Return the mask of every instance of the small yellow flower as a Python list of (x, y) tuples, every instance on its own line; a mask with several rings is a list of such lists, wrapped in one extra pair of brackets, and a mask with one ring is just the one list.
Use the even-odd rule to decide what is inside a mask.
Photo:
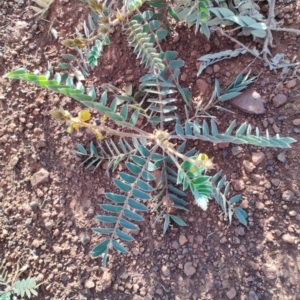
[(91, 117), (91, 116), (90, 112), (86, 109), (84, 110), (83, 110), (78, 113), (78, 117), (82, 122), (89, 121)]
[(72, 124), (68, 126), (67, 131), (70, 135), (72, 133), (74, 129), (73, 124)]
[(122, 19), (122, 14), (118, 11), (116, 15), (116, 18), (121, 21)]

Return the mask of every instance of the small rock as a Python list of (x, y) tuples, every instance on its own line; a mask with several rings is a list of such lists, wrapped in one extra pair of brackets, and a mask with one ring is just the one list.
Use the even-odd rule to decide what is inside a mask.
[(233, 288), (229, 288), (231, 289), (227, 291), (226, 294), (229, 299), (233, 299), (236, 295), (237, 294), (235, 288), (231, 287)]
[(101, 282), (102, 290), (106, 290), (107, 289), (111, 286), (112, 282), (112, 276), (110, 270), (105, 270), (103, 274), (101, 280), (102, 278)]
[(236, 235), (240, 235), (241, 236), (245, 235), (245, 231), (244, 227), (240, 226), (238, 226), (235, 230)]
[(294, 210), (290, 211), (289, 210), (289, 215), (293, 217), (297, 215), (297, 212)]
[(232, 105), (244, 112), (252, 114), (262, 114), (265, 112), (265, 108), (262, 101), (261, 96), (257, 92), (252, 89), (244, 93), (243, 93), (232, 100), (231, 101)]
[(293, 79), (291, 80), (286, 83), (286, 87), (289, 89), (294, 88), (295, 87), (297, 83), (296, 79)]
[(48, 220), (50, 221), (45, 222), (45, 228), (49, 231), (51, 231), (54, 225), (54, 221), (52, 220)]
[(273, 186), (278, 187), (280, 183), (280, 180), (278, 179), (272, 179), (270, 180)]
[(214, 73), (218, 73), (220, 70), (221, 69), (219, 65), (215, 64), (213, 67), (213, 69)]
[(181, 246), (185, 244), (188, 240), (185, 236), (181, 234), (179, 238), (179, 243)]
[(163, 266), (161, 269), (162, 272), (165, 277), (168, 277), (171, 273), (169, 268), (167, 267), (169, 266)]
[(173, 241), (172, 244), (172, 248), (176, 249), (176, 250), (180, 248), (178, 247), (180, 247), (178, 242), (177, 241)]
[(198, 244), (202, 245), (204, 238), (202, 235), (197, 235), (195, 241), (196, 239), (196, 241)]
[(254, 291), (250, 291), (248, 296), (248, 300), (259, 300), (258, 296), (257, 295)]
[(233, 147), (231, 150), (233, 155), (236, 156), (242, 152), (243, 148), (239, 146), (235, 146), (237, 147)]
[(34, 201), (29, 204), (33, 211), (35, 211), (39, 208), (39, 204), (36, 202)]
[(273, 99), (273, 103), (275, 107), (279, 107), (283, 105), (287, 102), (287, 96), (283, 94), (280, 94), (276, 95)]
[(95, 287), (95, 283), (90, 279), (88, 279), (84, 282), (86, 283), (84, 284), (86, 288), (90, 289)]
[(87, 234), (83, 234), (81, 238), (81, 242), (84, 246), (90, 242), (90, 236)]
[(248, 173), (252, 173), (253, 171), (256, 167), (253, 163), (247, 160), (245, 160), (243, 161), (243, 165), (244, 167), (246, 172)]
[(193, 266), (192, 262), (188, 262), (184, 264), (184, 273), (188, 276), (193, 276), (191, 275), (195, 274), (196, 270)]
[(39, 171), (32, 175), (31, 180), (31, 184), (33, 188), (35, 188), (40, 185), (40, 184), (49, 182), (49, 172), (43, 168), (42, 167)]
[(180, 77), (180, 78), (184, 83), (186, 81), (188, 76), (187, 75), (185, 72), (183, 72)]
[(265, 158), (265, 154), (262, 152), (253, 152), (252, 155), (252, 161), (255, 166), (258, 166), (264, 159)]
[(292, 121), (293, 125), (298, 126), (300, 126), (300, 119), (295, 119)]
[(278, 154), (277, 157), (277, 158), (280, 162), (285, 163), (286, 161), (286, 157), (284, 152), (282, 152)]
[(260, 210), (264, 209), (265, 206), (264, 203), (260, 202), (256, 202), (256, 207), (259, 211)]
[(282, 240), (285, 242), (292, 244), (295, 244), (296, 238), (293, 236), (287, 233), (288, 234), (284, 234), (282, 237)]
[(197, 88), (201, 95), (204, 95), (208, 93), (209, 89), (209, 84), (203, 79), (198, 79), (196, 82), (196, 84)]
[(241, 191), (245, 188), (245, 184), (243, 180), (241, 179), (235, 179), (237, 180), (232, 180), (232, 185), (235, 191)]
[(275, 133), (278, 134), (280, 133), (280, 131), (279, 127), (275, 124), (274, 123), (272, 127)]
[(217, 289), (219, 289), (223, 286), (222, 285), (221, 281), (217, 280), (214, 280), (213, 283), (213, 287)]
[(267, 280), (273, 280), (277, 278), (278, 270), (277, 266), (274, 264), (264, 264), (262, 268), (262, 270), (264, 273)]
[(9, 164), (11, 167), (12, 168), (13, 168), (18, 164), (19, 160), (18, 156), (16, 156), (12, 157), (12, 158), (9, 163)]
[(227, 238), (225, 236), (220, 239), (220, 243), (223, 244), (227, 242)]

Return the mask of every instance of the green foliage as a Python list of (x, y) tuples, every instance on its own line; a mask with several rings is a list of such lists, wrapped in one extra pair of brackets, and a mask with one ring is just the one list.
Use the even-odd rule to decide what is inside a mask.
[(38, 295), (37, 289), (39, 285), (36, 282), (34, 278), (29, 277), (25, 279), (20, 280), (18, 279), (22, 272), (23, 272), (27, 269), (27, 265), (20, 269), (19, 266), (19, 262), (17, 263), (17, 267), (15, 272), (9, 274), (5, 266), (5, 261), (2, 261), (0, 268), (0, 286), (6, 286), (5, 291), (0, 291), (0, 300), (7, 300), (11, 299), (11, 296), (15, 294), (15, 295), (20, 296), (25, 300), (25, 297), (30, 298)]
[[(195, 148), (187, 149), (188, 141), (201, 140), (205, 142), (243, 144), (264, 147), (289, 148), (294, 139), (280, 136), (271, 137), (267, 131), (263, 136), (256, 127), (253, 135), (251, 125), (244, 123), (237, 126), (235, 119), (222, 134), (215, 121), (207, 111), (212, 107), (225, 109), (226, 102), (242, 93), (257, 77), (250, 78), (250, 72), (245, 75), (241, 74), (226, 88), (222, 91), (219, 81), (215, 80), (215, 87), (210, 100), (206, 103), (199, 102), (194, 106), (191, 93), (187, 87), (182, 87), (179, 81), (181, 70), (185, 63), (174, 50), (163, 50), (161, 41), (165, 40), (173, 29), (170, 18), (176, 21), (185, 20), (189, 26), (195, 26), (195, 32), (201, 32), (210, 38), (210, 29), (214, 26), (238, 24), (241, 34), (263, 37), (266, 29), (258, 8), (252, 1), (241, 2), (220, 0), (216, 1), (202, 0), (176, 0), (174, 7), (164, 0), (129, 0), (121, 7), (117, 7), (116, 1), (103, 4), (95, 0), (87, 1), (92, 11), (83, 25), (84, 34), (76, 30), (77, 38), (64, 41), (65, 45), (76, 50), (80, 57), (80, 61), (74, 54), (63, 54), (62, 58), (67, 61), (58, 65), (61, 69), (72, 70), (78, 82), (74, 84), (74, 78), (67, 74), (56, 73), (51, 80), (52, 68), (50, 64), (45, 75), (29, 73), (24, 69), (19, 69), (6, 74), (7, 78), (23, 80), (72, 98), (100, 115), (95, 123), (89, 123), (92, 115), (85, 109), (75, 117), (63, 109), (52, 111), (54, 117), (69, 124), (68, 133), (83, 127), (90, 129), (100, 142), (91, 142), (88, 146), (77, 144), (76, 154), (84, 158), (83, 163), (88, 168), (94, 167), (94, 172), (102, 163), (107, 162), (106, 174), (113, 173), (114, 192), (105, 193), (106, 201), (99, 206), (103, 212), (95, 217), (102, 225), (92, 230), (103, 238), (92, 250), (92, 257), (102, 256), (102, 263), (106, 265), (109, 253), (113, 249), (120, 253), (128, 252), (125, 244), (135, 240), (131, 232), (139, 229), (139, 224), (143, 221), (152, 201), (152, 213), (156, 214), (155, 224), (161, 224), (164, 235), (172, 225), (187, 226), (185, 222), (176, 212), (189, 211), (185, 193), (190, 190), (197, 206), (204, 210), (208, 209), (211, 198), (217, 202), (225, 217), (231, 224), (233, 217), (247, 227), (247, 213), (239, 205), (243, 195), (232, 195), (229, 182), (221, 171), (211, 175), (214, 165), (206, 153), (198, 153)], [(149, 72), (139, 79), (139, 85), (134, 92), (133, 85), (127, 85), (123, 91), (111, 84), (102, 84), (102, 94), (98, 98), (93, 85), (86, 91), (83, 82), (90, 69), (97, 67), (99, 58), (102, 54), (104, 45), (110, 45), (109, 34), (120, 23), (133, 50)], [(218, 61), (244, 54), (246, 50), (243, 48), (202, 56), (198, 76), (209, 65)], [(34, 294), (34, 281), (26, 280), (18, 283), (12, 290), (20, 296)], [(210, 119), (199, 120), (204, 115), (197, 115), (199, 111), (204, 112)], [(179, 107), (183, 108), (185, 116), (178, 114)], [(122, 171), (114, 173), (122, 162)], [(79, 69), (74, 66), (75, 62)]]

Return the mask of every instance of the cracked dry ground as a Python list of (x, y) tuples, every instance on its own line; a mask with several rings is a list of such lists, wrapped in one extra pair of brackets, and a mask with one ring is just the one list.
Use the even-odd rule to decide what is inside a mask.
[[(181, 214), (189, 226), (181, 228), (172, 225), (166, 235), (162, 235), (162, 223), (155, 228), (151, 226), (155, 216), (147, 213), (139, 231), (135, 233), (136, 241), (128, 245), (130, 251), (125, 255), (109, 256), (108, 268), (102, 268), (100, 259), (91, 259), (89, 250), (99, 242), (99, 237), (90, 228), (100, 226), (93, 216), (100, 213), (99, 204), (104, 201), (104, 192), (114, 190), (111, 179), (104, 175), (105, 165), (94, 172), (80, 165), (81, 160), (73, 154), (77, 142), (88, 143), (88, 137), (83, 131), (69, 137), (64, 126), (55, 122), (49, 115), (50, 109), (61, 106), (76, 114), (82, 107), (74, 101), (17, 81), (10, 82), (2, 77), (8, 71), (23, 66), (32, 71), (36, 70), (45, 71), (49, 60), (55, 67), (60, 60), (59, 55), (66, 52), (59, 42), (74, 31), (75, 26), (81, 28), (87, 11), (83, 4), (66, 0), (56, 0), (47, 16), (48, 22), (34, 18), (28, 0), (8, 1), (0, 0), (0, 163), (0, 255), (9, 270), (16, 268), (17, 261), (30, 265), (24, 276), (31, 276), (42, 282), (37, 299), (198, 299), (278, 299), (300, 300), (300, 250), (300, 200), (299, 143), (293, 144), (293, 149), (285, 150), (226, 144), (217, 146), (197, 141), (194, 146), (214, 157), (218, 169), (223, 169), (236, 191), (243, 194), (242, 206), (249, 212), (249, 224), (247, 228), (234, 221), (231, 227), (223, 218), (219, 208), (212, 200), (207, 211), (201, 211), (189, 197), (189, 212)], [(230, 103), (224, 105), (237, 114), (212, 111), (223, 130), (236, 117), (238, 125), (247, 120), (263, 132), (267, 127), (271, 134), (279, 133), (299, 140), (300, 124), (300, 98), (299, 81), (292, 70), (282, 78), (266, 68), (262, 61), (257, 60), (252, 67), (253, 74), (262, 74), (251, 88), (260, 95), (264, 112), (260, 114), (242, 112)], [(210, 41), (181, 25), (176, 28), (180, 35), (180, 40), (169, 39), (163, 45), (164, 49), (175, 49), (186, 63), (181, 76), (182, 85), (191, 88), (195, 102), (202, 93), (206, 100), (212, 91), (214, 78), (218, 77), (224, 87), (253, 60), (248, 54), (208, 67), (200, 79), (196, 77), (198, 65), (196, 59), (204, 54), (232, 48), (236, 46), (215, 34)], [(136, 88), (140, 76), (145, 73), (118, 28), (112, 37), (112, 45), (106, 48), (98, 66), (85, 84), (95, 83), (99, 95), (101, 83), (111, 82), (119, 86), (130, 80)], [(275, 34), (276, 47), (272, 53), (282, 52), (291, 60), (295, 55), (300, 62), (299, 38), (291, 34)], [(286, 6), (284, 1), (277, 9), (277, 17), (288, 26), (299, 27), (299, 9), (294, 2)], [(59, 40), (55, 41), (49, 30), (50, 23), (58, 31)], [(32, 177), (42, 169), (41, 178)], [(254, 46), (252, 41), (245, 39), (244, 41)]]

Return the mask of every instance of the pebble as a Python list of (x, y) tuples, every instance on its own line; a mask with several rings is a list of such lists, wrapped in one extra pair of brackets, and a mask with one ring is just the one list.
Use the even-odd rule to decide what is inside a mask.
[(261, 114), (265, 113), (265, 108), (262, 101), (261, 96), (260, 94), (255, 91), (250, 89), (250, 90), (243, 93), (232, 100), (231, 99), (231, 104), (242, 111), (247, 113), (254, 114)]
[(49, 182), (49, 172), (43, 168), (42, 167), (39, 171), (32, 175), (31, 180), (30, 179), (32, 187), (35, 188), (40, 185), (40, 184)]
[(161, 270), (164, 276), (166, 277), (170, 276), (171, 273), (169, 268), (167, 267), (169, 266), (162, 266)]
[(245, 160), (243, 161), (243, 165), (244, 167), (246, 172), (248, 173), (252, 173), (253, 171), (256, 167), (253, 163), (247, 160)]
[(280, 180), (278, 179), (272, 179), (270, 180), (273, 186), (278, 187), (280, 183)]
[(248, 300), (259, 300), (258, 296), (257, 295), (254, 291), (250, 291), (248, 296)]
[(220, 243), (223, 244), (227, 242), (227, 238), (225, 236), (220, 239)]
[(245, 184), (243, 180), (241, 179), (235, 179), (237, 180), (232, 180), (232, 185), (235, 191), (238, 191), (236, 192), (244, 190), (245, 186)]
[(286, 157), (284, 152), (282, 152), (278, 154), (277, 157), (277, 158), (280, 162), (285, 163), (286, 161)]
[(209, 90), (209, 84), (203, 79), (198, 79), (196, 82), (196, 84), (197, 88), (201, 95), (203, 95), (207, 94), (207, 93)]
[(81, 238), (81, 242), (84, 246), (90, 242), (90, 236), (87, 234), (83, 234)]
[(239, 146), (235, 146), (237, 147), (233, 147), (231, 150), (233, 155), (236, 156), (242, 152), (243, 150), (243, 148)]
[(265, 158), (265, 154), (262, 152), (253, 152), (252, 155), (252, 161), (255, 166), (258, 166), (264, 159)]
[(295, 119), (292, 121), (293, 125), (298, 126), (300, 126), (300, 119)]
[(287, 102), (287, 96), (283, 94), (280, 94), (276, 95), (273, 99), (273, 103), (275, 107), (279, 107), (283, 105)]
[(185, 236), (181, 234), (179, 238), (179, 243), (181, 246), (185, 244), (188, 240)]
[(286, 87), (289, 89), (294, 88), (295, 87), (297, 83), (296, 79), (293, 79), (291, 80), (286, 83)]
[(282, 240), (285, 242), (292, 244), (295, 244), (296, 238), (288, 233), (286, 235), (285, 233), (282, 237)]
[(89, 279), (86, 280), (84, 286), (85, 284), (85, 287), (90, 289), (95, 287), (95, 284), (93, 280)]
[(236, 235), (240, 235), (241, 236), (245, 235), (245, 231), (244, 227), (240, 226), (236, 228), (235, 231)]
[(275, 124), (274, 123), (272, 127), (273, 129), (276, 134), (280, 133), (280, 131), (279, 127)]
[(230, 290), (227, 291), (226, 294), (229, 299), (233, 299), (236, 295), (237, 294), (235, 288), (231, 287)]
[(188, 262), (184, 264), (184, 272), (186, 275), (187, 276), (191, 276), (196, 273), (196, 270), (193, 265), (192, 262)]
[(294, 210), (293, 210), (289, 212), (289, 215), (293, 217), (297, 215), (297, 212)]
[(33, 211), (35, 211), (39, 208), (39, 204), (36, 202), (34, 201), (29, 204)]
[(177, 241), (173, 241), (172, 244), (172, 248), (176, 249), (176, 250), (180, 248), (178, 247), (180, 247), (178, 242)]
[(260, 210), (264, 209), (265, 206), (264, 203), (260, 202), (256, 202), (256, 207), (259, 211)]
[(265, 274), (265, 278), (268, 280), (273, 280), (277, 278), (278, 270), (277, 266), (274, 264), (264, 264), (262, 268), (263, 273)]
[(287, 201), (292, 201), (294, 198), (294, 193), (292, 191), (288, 190), (287, 190), (283, 192), (282, 195), (282, 200)]

